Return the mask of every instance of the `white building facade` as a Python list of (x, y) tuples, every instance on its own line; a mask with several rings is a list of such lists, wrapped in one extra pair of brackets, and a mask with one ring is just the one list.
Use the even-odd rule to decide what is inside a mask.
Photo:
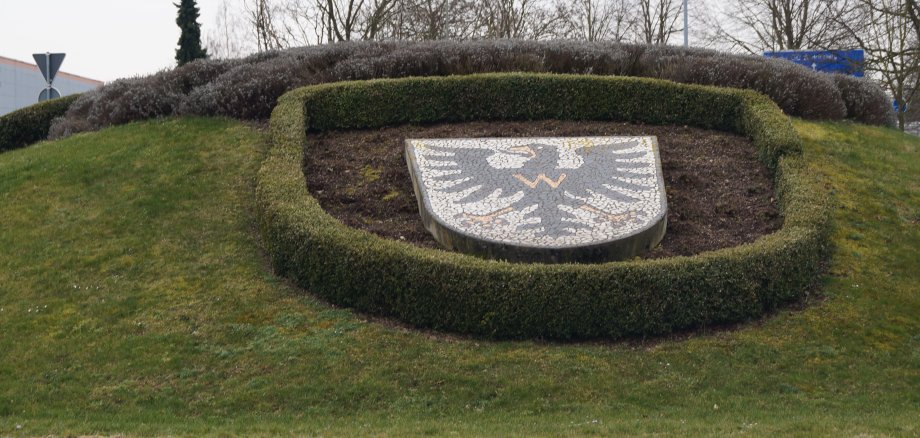
[[(33, 63), (29, 63), (0, 56), (0, 116), (21, 108), (37, 103), (40, 92), (46, 88), (46, 83), (38, 67)], [(103, 85), (103, 82), (59, 71), (54, 81), (54, 86), (62, 96), (88, 91)]]

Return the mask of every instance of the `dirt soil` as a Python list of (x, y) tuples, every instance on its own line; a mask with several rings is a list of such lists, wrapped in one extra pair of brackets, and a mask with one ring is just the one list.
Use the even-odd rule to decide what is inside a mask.
[(311, 192), (329, 213), (351, 227), (360, 228), (387, 238), (404, 240), (423, 247), (441, 248), (423, 226), (403, 153), (405, 138), (627, 135), (653, 135), (658, 137), (668, 202), (668, 231), (659, 247), (642, 257), (655, 258), (693, 254), (748, 243), (781, 227), (782, 221), (777, 208), (770, 171), (756, 159), (756, 148), (744, 137), (726, 133), (678, 126), (662, 126), (604, 122), (552, 121), (476, 122), (419, 126), (409, 125), (371, 130), (337, 131), (310, 134), (308, 152), (304, 165), (306, 180)]

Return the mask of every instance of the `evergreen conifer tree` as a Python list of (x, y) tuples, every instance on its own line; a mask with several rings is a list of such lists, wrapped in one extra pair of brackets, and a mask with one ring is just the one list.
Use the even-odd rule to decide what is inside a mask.
[(207, 50), (202, 47), (201, 42), (201, 30), (198, 22), (199, 14), (199, 9), (195, 0), (181, 0), (180, 4), (174, 4), (178, 9), (178, 14), (176, 22), (181, 30), (181, 33), (176, 52), (176, 59), (179, 66), (183, 65), (194, 60), (208, 57)]

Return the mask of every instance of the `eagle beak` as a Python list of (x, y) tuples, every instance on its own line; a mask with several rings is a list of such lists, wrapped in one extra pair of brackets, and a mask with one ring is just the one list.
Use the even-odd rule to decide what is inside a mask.
[(522, 153), (528, 155), (529, 155), (530, 158), (534, 158), (536, 156), (536, 152), (529, 146), (517, 146), (519, 147), (515, 147), (509, 148), (510, 151), (518, 153)]

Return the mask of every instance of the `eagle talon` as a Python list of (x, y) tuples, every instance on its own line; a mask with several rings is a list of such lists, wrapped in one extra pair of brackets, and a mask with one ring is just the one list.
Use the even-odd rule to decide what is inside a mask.
[(633, 210), (618, 214), (609, 213), (587, 204), (585, 204), (578, 208), (591, 213), (595, 215), (594, 222), (599, 224), (607, 222), (621, 223), (622, 222), (629, 221), (638, 222), (639, 219), (637, 211)]
[(478, 225), (486, 229), (491, 229), (495, 227), (508, 225), (509, 223), (505, 218), (500, 217), (509, 212), (513, 211), (513, 207), (507, 207), (485, 215), (477, 215), (469, 213), (458, 213), (454, 218), (461, 219), (464, 226), (473, 226)]

